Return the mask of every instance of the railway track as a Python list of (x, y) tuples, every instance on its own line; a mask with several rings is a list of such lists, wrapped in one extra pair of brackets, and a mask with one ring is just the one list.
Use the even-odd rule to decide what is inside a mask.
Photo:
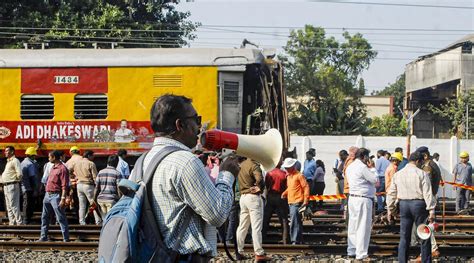
[[(346, 226), (338, 203), (325, 204), (328, 214), (316, 214), (310, 220), (306, 220), (303, 228), (305, 245), (290, 246), (278, 244), (281, 239), (279, 224), (277, 218), (272, 218), (268, 236), (265, 240), (268, 244), (264, 244), (265, 251), (270, 254), (287, 255), (313, 255), (317, 254), (338, 255), (346, 255), (347, 241)], [(50, 242), (34, 242), (40, 237), (40, 225), (34, 225), (14, 226), (0, 225), (0, 251), (11, 251), (25, 249), (44, 251), (56, 250), (61, 251), (97, 251), (98, 242), (100, 234), (100, 226), (92, 225), (82, 225), (70, 224), (70, 236), (71, 242), (62, 242), (62, 235), (58, 225), (51, 225), (49, 230)], [(447, 224), (445, 233), (436, 233), (437, 240), (442, 254), (448, 256), (472, 256), (474, 249), (474, 236), (468, 233), (474, 233), (474, 216), (470, 215), (461, 216), (447, 213), (445, 219)], [(399, 221), (394, 225), (374, 224), (371, 238), (370, 253), (379, 257), (396, 255), (399, 238)], [(410, 250), (413, 256), (420, 252), (416, 246)], [(252, 251), (252, 244), (246, 244), (246, 251)], [(218, 249), (223, 253), (223, 245), (219, 244)], [(437, 216), (438, 221), (441, 222), (441, 216)], [(75, 218), (71, 213), (68, 217)], [(447, 206), (453, 208), (452, 203)]]
[[(0, 250), (5, 251), (16, 251), (26, 249), (34, 251), (87, 251), (96, 252), (97, 250), (98, 242), (41, 242), (10, 241), (6, 242), (0, 242)], [(306, 255), (310, 257), (312, 255), (321, 255), (325, 254), (330, 255), (338, 255), (342, 256), (346, 255), (346, 246), (334, 244), (316, 245), (286, 245), (264, 244), (263, 247), (268, 254), (287, 255)], [(445, 246), (442, 245), (438, 247), (443, 256), (450, 256), (465, 257), (472, 256), (472, 253), (474, 246)], [(370, 245), (369, 250), (369, 254), (379, 257), (395, 256), (397, 252), (397, 245)], [(412, 247), (410, 250), (410, 255), (415, 256), (419, 254), (419, 247)], [(253, 250), (251, 244), (247, 244), (244, 249), (249, 252)], [(219, 252), (224, 252), (223, 244), (219, 244), (218, 247)], [(229, 250), (233, 253), (233, 248)]]
[[(0, 242), (19, 241), (34, 241), (38, 239), (40, 235), (40, 225), (29, 225), (25, 226), (8, 227), (4, 226), (0, 227)], [(335, 244), (346, 245), (347, 234), (344, 232), (321, 232), (315, 231), (313, 227), (309, 226), (305, 226), (303, 236), (306, 243), (318, 245), (331, 244)], [(97, 226), (89, 226), (71, 225), (70, 230), (70, 240), (77, 242), (98, 242), (100, 235), (100, 228)], [(470, 245), (474, 246), (474, 235), (456, 233), (458, 234), (445, 234), (437, 232), (436, 237), (439, 244), (460, 245)], [(383, 245), (398, 244), (399, 240), (399, 234), (389, 233), (378, 233), (374, 231), (371, 237), (371, 244), (378, 245)], [(267, 238), (265, 239), (266, 243), (278, 244), (281, 239), (281, 234), (278, 227), (270, 227)], [(49, 238), (53, 241), (58, 241), (62, 240), (62, 233), (58, 227), (54, 226), (49, 231)]]

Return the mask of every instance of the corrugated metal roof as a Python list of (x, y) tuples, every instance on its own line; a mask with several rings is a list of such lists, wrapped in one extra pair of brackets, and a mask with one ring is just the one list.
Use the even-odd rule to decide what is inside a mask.
[(447, 50), (452, 48), (455, 47), (456, 47), (460, 44), (468, 42), (474, 43), (474, 34), (469, 34), (458, 40), (454, 42), (442, 50)]
[(36, 50), (14, 49), (0, 49), (0, 67), (10, 68), (27, 67), (111, 67), (134, 66), (224, 66), (241, 65), (257, 63), (263, 63), (265, 58), (261, 51), (257, 49), (235, 49), (185, 48), (177, 48), (169, 49), (151, 48), (149, 49), (54, 49)]
[(473, 44), (474, 42), (474, 34), (469, 34), (447, 46), (447, 47), (435, 52), (418, 57), (417, 59), (409, 63), (410, 64), (415, 63), (419, 61), (423, 60), (427, 58), (432, 57), (437, 55), (454, 49), (461, 46), (466, 45), (464, 44), (469, 43)]

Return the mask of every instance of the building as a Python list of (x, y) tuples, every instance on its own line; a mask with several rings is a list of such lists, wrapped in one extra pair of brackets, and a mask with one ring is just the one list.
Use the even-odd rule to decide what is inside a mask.
[(394, 108), (394, 97), (392, 96), (364, 96), (361, 98), (361, 102), (366, 106), (367, 112), (367, 117), (372, 118), (377, 117), (381, 117), (384, 115), (392, 115), (394, 114), (394, 110), (398, 110)]
[[(474, 40), (474, 33), (455, 42), (444, 49), (437, 52), (422, 56), (407, 65), (405, 70), (406, 78), (406, 86), (405, 107), (409, 112), (413, 112), (420, 108), (420, 112), (415, 116), (413, 124), (413, 134), (420, 138), (446, 138), (450, 137), (449, 130), (451, 126), (450, 122), (431, 113), (428, 109), (429, 104), (436, 106), (445, 103), (447, 98), (455, 98), (461, 94), (474, 90), (474, 56), (472, 52), (472, 48)], [(466, 114), (467, 119), (470, 114)]]
[[(381, 117), (384, 115), (394, 115), (394, 96), (364, 96), (360, 98), (362, 103), (366, 106), (367, 112), (367, 117), (372, 118), (377, 117)], [(288, 97), (287, 100), (289, 106), (294, 108), (297, 104), (301, 103), (306, 104), (310, 103), (310, 97), (305, 96), (303, 97), (292, 98)]]

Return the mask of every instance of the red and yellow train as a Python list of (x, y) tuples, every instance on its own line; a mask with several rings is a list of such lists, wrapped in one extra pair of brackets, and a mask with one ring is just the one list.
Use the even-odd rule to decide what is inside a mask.
[(289, 141), (285, 92), (282, 82), (282, 69), (280, 64), (266, 55), (264, 51), (253, 49), (112, 49), (108, 50), (94, 49), (9, 50), (3, 49), (0, 54), (0, 148), (12, 144), (17, 150), (17, 155), (22, 156), (26, 148), (40, 143), (43, 154), (52, 149), (68, 150), (73, 145), (83, 149), (90, 149), (100, 155), (115, 153), (119, 148), (127, 149), (130, 155), (138, 155), (150, 148), (154, 137), (149, 121), (150, 108), (155, 99), (165, 93), (184, 95), (193, 99), (193, 104), (202, 117), (204, 129), (215, 128), (243, 134), (259, 134), (270, 128), (278, 128), (282, 134), (285, 148)]

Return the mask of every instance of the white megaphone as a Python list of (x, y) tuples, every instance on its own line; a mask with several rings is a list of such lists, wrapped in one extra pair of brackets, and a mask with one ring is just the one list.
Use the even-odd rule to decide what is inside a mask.
[(425, 240), (429, 239), (434, 233), (438, 227), (438, 224), (436, 223), (432, 223), (430, 224), (420, 224), (417, 228), (417, 232), (416, 230), (417, 235), (420, 239)]
[(280, 132), (276, 129), (271, 129), (262, 135), (243, 135), (217, 130), (206, 131), (201, 137), (201, 143), (204, 148), (216, 151), (224, 149), (228, 149), (235, 150), (236, 154), (252, 159), (261, 164), (266, 171), (270, 171), (277, 166), (280, 160), (283, 148), (283, 141)]

